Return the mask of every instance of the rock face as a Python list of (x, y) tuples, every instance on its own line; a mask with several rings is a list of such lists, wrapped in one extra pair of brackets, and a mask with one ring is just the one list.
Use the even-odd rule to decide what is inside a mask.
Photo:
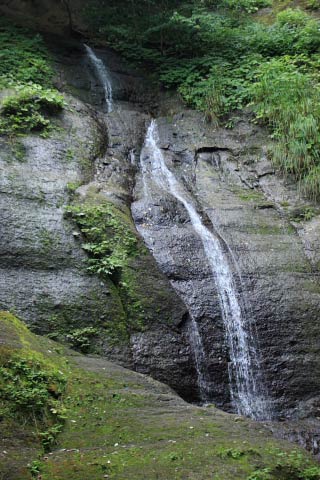
[(54, 33), (62, 33), (67, 34), (78, 29), (85, 30), (85, 26), (81, 23), (81, 17), (80, 13), (86, 5), (85, 0), (32, 0), (28, 1), (20, 0), (2, 0), (0, 7), (0, 12), (4, 15), (13, 17), (15, 21), (21, 22), (26, 26)]
[[(135, 87), (139, 79), (121, 72), (121, 66), (110, 63), (110, 68), (118, 68), (114, 75), (115, 93), (119, 101), (115, 110), (106, 120), (104, 112), (103, 93), (94, 76), (83, 49), (74, 49), (71, 56), (58, 45), (55, 52), (58, 57), (60, 69), (56, 82), (66, 86), (95, 107), (85, 105), (74, 97), (68, 96), (68, 108), (59, 120), (59, 129), (46, 139), (33, 134), (12, 144), (3, 139), (1, 153), (1, 197), (2, 225), (0, 238), (1, 266), (0, 300), (1, 308), (14, 311), (32, 327), (33, 331), (62, 339), (90, 327), (98, 330), (100, 334), (92, 339), (93, 351), (104, 354), (127, 366), (152, 375), (167, 382), (184, 396), (196, 399), (197, 389), (194, 361), (185, 327), (188, 311), (139, 239), (138, 254), (132, 257), (118, 278), (90, 276), (86, 268), (86, 256), (81, 247), (84, 240), (77, 226), (65, 214), (66, 205), (73, 203), (112, 205), (129, 229), (135, 230), (128, 208), (130, 202), (138, 151), (143, 141), (146, 115), (140, 107), (139, 89)], [(125, 100), (132, 97), (135, 91), (137, 100), (131, 103)]]
[[(54, 133), (48, 140), (31, 135), (12, 145), (3, 140), (1, 152), (1, 206), (4, 220), (0, 238), (1, 263), (0, 298), (2, 308), (14, 311), (38, 332), (62, 335), (89, 326), (98, 327), (103, 333), (96, 342), (99, 353), (168, 384), (188, 400), (199, 400), (199, 389), (195, 355), (190, 337), (191, 316), (196, 323), (202, 340), (211, 400), (226, 410), (232, 410), (228, 371), (230, 355), (215, 282), (201, 243), (182, 204), (160, 189), (154, 188), (149, 196), (145, 195), (139, 159), (154, 101), (142, 79), (134, 75), (110, 52), (96, 51), (100, 58), (104, 58), (110, 70), (114, 88), (115, 107), (112, 113), (106, 115), (102, 89), (81, 46), (61, 52), (58, 45), (59, 64), (56, 84), (81, 99), (68, 98), (71, 108), (60, 119), (61, 131)], [(318, 217), (307, 220), (310, 207), (300, 200), (295, 189), (276, 176), (266, 154), (266, 134), (244, 118), (231, 130), (213, 128), (205, 123), (201, 114), (186, 110), (174, 100), (164, 97), (160, 102), (159, 126), (161, 147), (168, 167), (185, 187), (208, 228), (218, 236), (233, 274), (238, 294), (246, 306), (246, 324), (255, 334), (266, 395), (274, 417), (297, 418), (319, 415), (320, 358), (319, 323), (320, 288), (317, 267)], [(130, 211), (137, 227), (152, 255), (148, 253), (139, 238), (139, 254), (131, 257), (118, 278), (88, 275), (84, 263), (86, 256), (81, 247), (83, 239), (77, 226), (64, 216), (64, 206), (72, 202), (99, 205), (112, 204), (137, 237)], [(112, 323), (123, 322), (128, 335), (127, 340), (110, 338), (108, 327)]]
[[(265, 134), (247, 121), (242, 121), (231, 131), (220, 129), (215, 131), (204, 123), (199, 113), (185, 112), (159, 118), (160, 144), (168, 166), (193, 197), (195, 206), (210, 229), (214, 228), (225, 247), (225, 254), (232, 269), (239, 293), (247, 304), (246, 322), (256, 334), (266, 392), (274, 417), (301, 417), (318, 413), (319, 405), (319, 313), (320, 295), (318, 275), (305, 252), (303, 243), (283, 207), (294, 208), (287, 198), (299, 198), (277, 178), (264, 152)], [(168, 277), (187, 305), (190, 312), (198, 324), (205, 350), (213, 400), (224, 408), (229, 408), (228, 368), (229, 354), (225, 329), (222, 321), (216, 286), (208, 265), (200, 239), (195, 233), (185, 208), (170, 195), (155, 188), (149, 196), (144, 195), (142, 182), (138, 182), (133, 212), (136, 223), (157, 260), (159, 267)], [(272, 190), (282, 195), (280, 199), (271, 194)]]

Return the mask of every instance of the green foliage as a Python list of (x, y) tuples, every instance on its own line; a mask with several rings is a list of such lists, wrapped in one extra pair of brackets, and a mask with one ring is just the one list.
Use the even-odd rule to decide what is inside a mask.
[(30, 82), (40, 84), (44, 87), (52, 87), (53, 70), (50, 64), (50, 56), (45, 46), (41, 36), (26, 29), (11, 24), (8, 19), (3, 17), (0, 21), (0, 88), (10, 86), (13, 84)]
[(76, 182), (71, 182), (67, 183), (66, 189), (70, 194), (74, 194), (78, 188), (82, 185), (82, 182), (80, 181)]
[(63, 427), (63, 423), (58, 423), (54, 425), (53, 425), (46, 430), (40, 433), (39, 435), (45, 452), (49, 452), (53, 446), (57, 444), (57, 439), (58, 435), (62, 432)]
[(311, 466), (303, 470), (301, 478), (304, 480), (319, 480), (320, 476), (320, 467), (315, 466)]
[(49, 414), (53, 410), (57, 411), (57, 401), (65, 389), (66, 382), (64, 376), (57, 371), (46, 368), (42, 362), (36, 359), (31, 359), (15, 357), (4, 362), (0, 368), (0, 397), (5, 403), (8, 410), (12, 415), (19, 414), (32, 418), (37, 418), (42, 419)]
[(48, 129), (50, 125), (49, 116), (57, 113), (66, 106), (63, 96), (56, 91), (51, 89), (45, 89), (35, 83), (30, 85), (17, 87), (15, 93), (5, 98), (2, 103), (0, 111), (0, 134), (10, 134), (25, 133), (33, 131), (43, 131)]
[(320, 1), (318, 0), (308, 0), (307, 3), (306, 8), (310, 10), (318, 10), (320, 7)]
[(38, 478), (39, 473), (40, 475), (41, 469), (41, 468), (43, 464), (40, 460), (34, 460), (30, 465), (29, 463), (28, 468), (32, 477), (34, 478)]
[[(278, 14), (273, 24), (269, 25), (261, 23), (248, 15), (272, 3), (267, 0), (192, 0), (188, 3), (177, 0), (156, 2), (150, 0), (135, 2), (121, 0), (121, 9), (117, 0), (105, 2), (92, 1), (85, 11), (85, 15), (94, 31), (136, 65), (147, 67), (165, 88), (176, 88), (187, 104), (205, 112), (207, 120), (217, 124), (220, 118), (245, 107), (251, 102), (259, 119), (270, 126), (275, 143), (272, 154), (275, 162), (285, 173), (292, 174), (299, 181), (303, 191), (314, 199), (320, 198), (319, 163), (319, 109), (320, 21), (299, 8), (287, 8)], [(311, 1), (308, 8), (317, 8), (319, 2)]]
[(220, 450), (219, 448), (218, 455), (222, 458), (227, 458), (238, 459), (245, 455), (246, 453), (245, 451), (237, 449), (238, 448), (221, 448)]
[(271, 475), (271, 469), (269, 468), (263, 468), (265, 469), (261, 469), (257, 470), (248, 477), (247, 480), (273, 480), (273, 478)]
[(237, 63), (222, 61), (211, 67), (207, 78), (199, 80), (196, 75), (191, 75), (185, 79), (178, 89), (185, 101), (189, 104), (205, 112), (208, 120), (212, 120), (233, 110), (240, 109), (248, 103), (250, 99), (250, 93), (249, 88), (255, 76), (255, 72), (261, 62), (261, 56), (257, 55), (250, 55), (252, 56), (241, 57)]
[(120, 213), (110, 202), (102, 205), (88, 205), (72, 206), (68, 207), (66, 211), (76, 222), (87, 241), (82, 247), (89, 255), (87, 270), (91, 273), (96, 273), (108, 276), (125, 266), (129, 256), (135, 255), (137, 250), (137, 238), (130, 228), (125, 220), (125, 216)]
[(49, 116), (57, 114), (65, 105), (62, 95), (52, 88), (53, 72), (50, 62), (50, 57), (41, 36), (23, 28), (12, 25), (7, 19), (0, 19), (0, 89), (7, 88), (13, 89), (14, 93), (4, 99), (1, 106), (0, 115), (0, 135), (11, 135), (39, 131), (44, 135), (48, 133), (50, 125)]
[(260, 8), (268, 7), (272, 6), (272, 1), (270, 0), (223, 0), (218, 4), (222, 7), (237, 11), (243, 11), (247, 13), (253, 13), (257, 12)]
[(74, 330), (71, 334), (66, 334), (66, 338), (68, 342), (74, 348), (84, 353), (88, 353), (92, 345), (92, 340), (98, 336), (99, 332), (97, 328), (91, 327), (84, 327), (86, 328), (78, 329)]
[(258, 469), (249, 476), (246, 480), (271, 480), (281, 478), (281, 479), (296, 480), (320, 480), (320, 467), (306, 464), (306, 460), (302, 453), (294, 450), (289, 453), (280, 451), (274, 451), (271, 453), (276, 453), (278, 460), (273, 468), (268, 468)]
[(257, 118), (267, 123), (272, 130), (276, 142), (273, 149), (273, 161), (286, 173), (293, 174), (297, 180), (300, 180), (305, 191), (314, 199), (318, 199), (320, 194), (320, 159), (319, 155), (320, 141), (320, 91), (313, 75), (305, 72), (304, 58), (283, 57), (279, 59), (273, 59), (263, 64), (257, 72), (257, 80), (250, 89)]

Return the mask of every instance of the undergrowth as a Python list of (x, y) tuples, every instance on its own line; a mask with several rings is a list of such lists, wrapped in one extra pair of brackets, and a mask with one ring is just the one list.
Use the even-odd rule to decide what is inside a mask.
[(57, 435), (61, 432), (65, 419), (63, 406), (61, 399), (66, 387), (66, 378), (62, 372), (55, 368), (51, 367), (39, 357), (35, 355), (13, 354), (14, 355), (1, 356), (0, 369), (0, 399), (1, 403), (0, 418), (24, 423), (33, 424), (45, 451), (51, 448), (55, 443)]
[(13, 135), (35, 131), (47, 134), (50, 128), (50, 118), (65, 107), (65, 103), (61, 94), (53, 88), (53, 80), (54, 72), (52, 66), (52, 60), (43, 40), (39, 34), (12, 24), (8, 19), (2, 18), (0, 24), (0, 92), (3, 99), (0, 105), (0, 135)]
[[(109, 202), (98, 204), (77, 204), (67, 207), (66, 215), (71, 217), (79, 228), (83, 236), (82, 248), (87, 252), (86, 269), (89, 273), (99, 275), (108, 282), (109, 287), (112, 291), (113, 298), (117, 298), (121, 311), (103, 325), (110, 341), (115, 343), (128, 341), (131, 331), (143, 331), (147, 316), (144, 306), (144, 301), (149, 301), (136, 291), (137, 278), (131, 267), (131, 261), (146, 251), (139, 243), (133, 226), (129, 219), (127, 214), (119, 210), (116, 206)], [(94, 329), (74, 331), (72, 337), (66, 338), (74, 347), (84, 351), (90, 348), (91, 340), (100, 333)]]
[(62, 95), (54, 89), (45, 89), (41, 86), (36, 84), (29, 85), (23, 85), (15, 88), (15, 93), (5, 98), (2, 103), (0, 110), (1, 115), (0, 120), (0, 134), (7, 134), (5, 135), (24, 133), (35, 131), (43, 131), (48, 132), (50, 127), (50, 117), (56, 114), (63, 109), (66, 104)]
[(111, 275), (126, 265), (128, 257), (137, 253), (137, 238), (135, 234), (130, 231), (123, 215), (110, 203), (100, 205), (83, 205), (69, 206), (66, 211), (75, 221), (84, 235), (86, 240), (82, 247), (88, 254), (87, 270), (91, 273), (96, 273), (104, 275)]
[(161, 83), (164, 88), (176, 88), (187, 104), (204, 112), (208, 121), (228, 123), (230, 113), (250, 106), (256, 113), (256, 119), (269, 126), (274, 142), (272, 153), (275, 162), (285, 174), (292, 174), (300, 184), (304, 193), (317, 201), (320, 197), (320, 170), (318, 154), (319, 116), (317, 105), (319, 105), (320, 21), (309, 12), (318, 7), (318, 2), (307, 2), (307, 12), (295, 7), (281, 10), (272, 24), (267, 24), (249, 14), (272, 4), (267, 0), (193, 0), (186, 2), (181, 0), (155, 2), (148, 0), (137, 2), (111, 0), (100, 2), (94, 1), (84, 10), (84, 16), (91, 29), (134, 64), (152, 73), (151, 78)]

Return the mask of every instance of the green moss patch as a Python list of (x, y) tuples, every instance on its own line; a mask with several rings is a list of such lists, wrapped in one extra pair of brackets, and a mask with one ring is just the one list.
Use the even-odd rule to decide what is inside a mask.
[[(51, 125), (50, 119), (65, 107), (65, 103), (63, 97), (57, 90), (53, 89), (53, 77), (54, 73), (50, 55), (41, 36), (34, 32), (14, 25), (4, 18), (0, 22), (0, 97), (4, 97), (0, 109), (0, 135), (13, 135), (32, 132), (41, 132), (47, 134)], [(7, 93), (4, 89), (11, 89)]]
[[(207, 480), (319, 480), (319, 467), (302, 451), (287, 443), (274, 440), (262, 426), (251, 421), (221, 412), (213, 408), (202, 408), (189, 405), (177, 397), (166, 387), (146, 377), (124, 369), (97, 357), (75, 356), (54, 342), (31, 334), (22, 323), (5, 311), (0, 316), (0, 329), (2, 341), (0, 348), (1, 374), (5, 370), (7, 378), (6, 387), (13, 386), (16, 392), (21, 391), (30, 408), (20, 404), (17, 393), (1, 416), (1, 443), (0, 470), (6, 480), (27, 480), (35, 477), (44, 480), (99, 480), (105, 478), (120, 480), (129, 478), (133, 480), (180, 479)], [(63, 424), (51, 423), (57, 401), (63, 409)], [(8, 395), (2, 387), (0, 395)], [(33, 387), (36, 393), (28, 397)], [(39, 428), (46, 423), (45, 432)], [(16, 412), (12, 416), (11, 407)]]
[(170, 323), (171, 319), (168, 309), (168, 297), (172, 294), (156, 268), (153, 260), (137, 234), (129, 211), (123, 210), (98, 194), (92, 194), (92, 191), (83, 203), (75, 203), (66, 209), (66, 214), (80, 229), (83, 241), (82, 247), (88, 255), (85, 265), (86, 270), (90, 273), (101, 277), (107, 284), (114, 302), (117, 307), (113, 314), (108, 316), (102, 325), (92, 325), (103, 331), (102, 335), (106, 335), (111, 343), (128, 342), (132, 332), (142, 331), (154, 322)]

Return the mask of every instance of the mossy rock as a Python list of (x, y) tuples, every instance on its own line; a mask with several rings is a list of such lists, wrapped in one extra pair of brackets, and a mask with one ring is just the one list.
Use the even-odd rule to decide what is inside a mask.
[[(155, 324), (166, 324), (174, 326), (181, 322), (186, 311), (183, 305), (169, 285), (168, 281), (159, 271), (153, 258), (143, 243), (136, 230), (129, 209), (117, 205), (89, 188), (87, 194), (82, 200), (76, 197), (73, 205), (69, 206), (66, 211), (66, 215), (74, 221), (82, 234), (82, 246), (89, 256), (86, 266), (89, 273), (100, 276), (107, 284), (112, 297), (118, 308), (114, 315), (110, 316), (103, 326), (105, 336), (113, 343), (129, 342), (131, 334), (146, 330)], [(100, 328), (102, 325), (92, 325)]]
[(98, 480), (102, 478), (119, 479), (164, 479), (230, 480), (259, 478), (260, 472), (267, 472), (270, 480), (282, 479), (319, 479), (319, 469), (304, 452), (288, 443), (274, 440), (269, 432), (261, 425), (246, 419), (224, 413), (212, 408), (202, 408), (186, 404), (167, 387), (146, 377), (114, 365), (101, 358), (78, 355), (45, 338), (32, 335), (21, 322), (7, 312), (1, 312), (0, 317), (0, 331), (1, 335), (0, 356), (1, 362), (8, 361), (8, 357), (36, 358), (48, 369), (58, 370), (66, 377), (66, 388), (59, 399), (65, 410), (65, 423), (50, 454), (45, 454), (32, 421), (27, 419), (23, 426), (14, 419), (1, 417), (2, 433), (0, 463), (1, 474), (8, 480), (27, 480), (35, 477), (44, 480)]

